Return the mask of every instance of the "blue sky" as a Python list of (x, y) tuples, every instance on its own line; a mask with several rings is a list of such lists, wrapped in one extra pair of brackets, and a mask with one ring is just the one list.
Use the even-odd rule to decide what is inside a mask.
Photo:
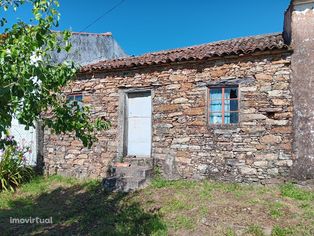
[[(124, 2), (86, 30), (84, 31), (101, 33), (104, 32), (112, 32), (114, 37), (125, 51), (130, 55), (137, 55), (149, 52), (195, 45), (220, 40), (252, 35), (276, 32), (281, 32), (283, 27), (283, 20), (284, 12), (289, 4), (290, 0), (227, 0), (223, 1), (211, 0), (124, 0)], [(60, 25), (59, 29), (70, 29), (73, 31), (81, 31), (88, 25), (104, 13), (122, 0), (59, 0), (61, 17)], [(29, 8), (23, 7), (14, 14), (11, 12), (7, 15), (9, 22), (15, 22), (17, 17), (24, 19), (28, 19), (30, 13)]]

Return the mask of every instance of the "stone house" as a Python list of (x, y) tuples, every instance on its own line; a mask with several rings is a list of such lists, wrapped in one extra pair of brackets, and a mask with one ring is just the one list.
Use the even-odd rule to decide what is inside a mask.
[(152, 53), (134, 57), (102, 61), (84, 66), (75, 81), (63, 91), (69, 94), (77, 93), (83, 104), (92, 107), (94, 117), (104, 117), (112, 122), (111, 129), (98, 133), (98, 142), (90, 149), (84, 148), (79, 140), (70, 135), (57, 136), (52, 134), (47, 130), (44, 136), (44, 153), (45, 171), (49, 174), (57, 173), (70, 176), (99, 178), (106, 177), (110, 166), (124, 159), (127, 164), (124, 174), (136, 175), (129, 165), (139, 166), (143, 162), (158, 168), (167, 178), (202, 178), (206, 177), (228, 181), (265, 183), (283, 178), (294, 177), (305, 179), (314, 177), (314, 118), (312, 85), (314, 60), (314, 0), (293, 0), (285, 14), (284, 32), (222, 41), (196, 46)]

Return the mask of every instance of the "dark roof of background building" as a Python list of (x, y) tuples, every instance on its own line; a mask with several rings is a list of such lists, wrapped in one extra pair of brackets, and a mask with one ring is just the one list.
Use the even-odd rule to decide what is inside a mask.
[(68, 53), (64, 51), (59, 52), (61, 53), (54, 52), (52, 55), (52, 63), (60, 63), (67, 60), (72, 61), (78, 65), (83, 66), (87, 64), (95, 63), (100, 61), (117, 59), (122, 57), (126, 57), (128, 56), (123, 50), (113, 37), (111, 32), (101, 33), (75, 32), (71, 32), (72, 36), (70, 37), (69, 41), (72, 45), (71, 49)]
[(220, 41), (194, 46), (150, 53), (139, 56), (134, 56), (111, 60), (102, 61), (92, 64), (87, 65), (81, 68), (81, 72), (101, 71), (136, 67), (140, 66), (144, 66), (164, 64), (175, 62), (190, 61), (201, 60), (214, 57), (218, 57), (232, 55), (250, 54), (259, 51), (263, 51), (281, 49), (289, 49), (289, 46), (284, 43), (282, 33), (273, 33), (275, 34), (260, 35)]

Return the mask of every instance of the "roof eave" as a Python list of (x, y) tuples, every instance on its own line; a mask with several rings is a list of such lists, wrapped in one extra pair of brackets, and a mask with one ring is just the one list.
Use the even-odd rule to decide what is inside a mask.
[(200, 58), (201, 59), (186, 60), (166, 62), (154, 63), (150, 64), (132, 65), (116, 67), (108, 68), (101, 68), (101, 67), (82, 70), (82, 67), (78, 74), (79, 75), (83, 74), (106, 73), (124, 71), (130, 71), (144, 69), (150, 67), (152, 68), (159, 67), (167, 65), (180, 65), (188, 63), (196, 63), (208, 61), (227, 60), (239, 58), (252, 57), (260, 56), (265, 55), (288, 53), (293, 53), (293, 49), (289, 46), (285, 45), (281, 48), (275, 48), (261, 51), (259, 50), (253, 50), (255, 51), (249, 53), (235, 54), (217, 56)]

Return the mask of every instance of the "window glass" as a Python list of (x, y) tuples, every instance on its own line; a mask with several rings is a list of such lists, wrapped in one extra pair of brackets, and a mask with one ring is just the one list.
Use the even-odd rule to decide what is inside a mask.
[(225, 99), (234, 99), (238, 98), (238, 89), (236, 88), (226, 88), (224, 89), (225, 93), (224, 91), (225, 97)]
[(223, 87), (219, 88), (215, 87), (213, 88), (209, 88), (209, 124), (233, 124), (239, 122), (239, 106), (238, 87)]
[(222, 100), (212, 100), (210, 104), (210, 111), (213, 112), (221, 112), (222, 110)]
[(239, 113), (237, 112), (232, 112), (234, 113), (230, 113), (230, 123), (238, 123), (239, 121), (238, 116), (239, 118)]
[(76, 106), (78, 105), (81, 109), (83, 105), (83, 98), (82, 94), (72, 94), (67, 96), (67, 101), (70, 106)]
[(83, 98), (83, 96), (81, 95), (75, 95), (75, 100), (78, 101), (82, 102)]
[(225, 104), (224, 108), (226, 108), (223, 110), (228, 111), (238, 111), (238, 100), (225, 100), (224, 103)]
[(211, 89), (210, 92), (210, 99), (213, 100), (222, 99), (222, 89), (220, 88), (213, 88), (215, 89)]
[(222, 124), (222, 114), (220, 113), (211, 113), (210, 116), (210, 123), (213, 124)]

